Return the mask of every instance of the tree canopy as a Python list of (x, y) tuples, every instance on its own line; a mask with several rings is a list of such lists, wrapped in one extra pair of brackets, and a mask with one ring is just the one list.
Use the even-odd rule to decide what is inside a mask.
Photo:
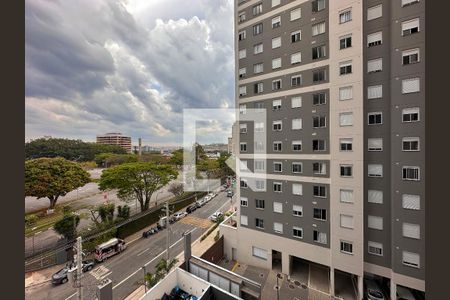
[(158, 164), (151, 162), (138, 162), (136, 163), (128, 163), (112, 167), (103, 171), (99, 183), (99, 187), (101, 190), (112, 189), (118, 189), (117, 196), (126, 201), (136, 199), (140, 202), (141, 211), (147, 210), (149, 207), (150, 200), (153, 193), (167, 184), (178, 175), (171, 165)]
[(56, 232), (62, 235), (69, 241), (74, 240), (77, 234), (77, 227), (80, 221), (80, 217), (71, 213), (69, 213), (64, 215), (62, 219), (55, 223), (53, 227)]
[(95, 155), (95, 161), (99, 167), (108, 167), (125, 163), (136, 162), (138, 161), (138, 156), (134, 154), (123, 154), (105, 153), (102, 153)]
[(64, 196), (69, 192), (87, 184), (90, 180), (90, 175), (78, 163), (72, 162), (60, 157), (56, 158), (41, 158), (29, 160), (25, 162), (25, 196), (33, 196), (38, 198), (48, 198), (50, 201), (49, 209), (53, 209), (59, 197)]
[(44, 157), (52, 158), (57, 157), (62, 157), (69, 160), (78, 161), (90, 161), (94, 160), (96, 154), (105, 153), (125, 154), (128, 152), (120, 146), (100, 144), (88, 142), (84, 142), (80, 140), (76, 140), (57, 138), (41, 138), (25, 143), (25, 159), (34, 159)]

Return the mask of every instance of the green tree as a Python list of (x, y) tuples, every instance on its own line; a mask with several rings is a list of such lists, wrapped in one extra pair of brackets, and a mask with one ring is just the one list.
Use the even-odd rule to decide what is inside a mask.
[(67, 240), (72, 241), (70, 240), (76, 239), (75, 238), (77, 234), (77, 230), (76, 229), (79, 224), (80, 220), (80, 216), (70, 213), (69, 214), (65, 214), (62, 219), (55, 223), (53, 227), (56, 232), (64, 236)]
[(177, 197), (181, 196), (184, 192), (184, 187), (182, 183), (174, 182), (169, 186), (168, 191), (173, 194), (173, 195)]
[(151, 288), (155, 285), (168, 274), (173, 267), (178, 263), (178, 259), (175, 258), (169, 261), (165, 259), (161, 259), (156, 266), (155, 273), (146, 273), (145, 278), (146, 283), (149, 288)]
[(170, 157), (169, 163), (174, 165), (178, 168), (180, 168), (183, 164), (183, 149), (179, 149), (172, 152), (172, 154), (171, 159)]
[(112, 223), (114, 219), (115, 204), (113, 203), (105, 203), (98, 206), (98, 213), (103, 223)]
[(120, 206), (120, 204), (117, 208), (117, 219), (124, 220), (128, 219), (130, 216), (130, 207), (128, 205)]
[(38, 198), (38, 199), (47, 197), (50, 201), (49, 209), (53, 209), (54, 208), (59, 197), (64, 196), (69, 192), (87, 184), (90, 180), (90, 175), (79, 164), (67, 160), (63, 158), (39, 158), (37, 159), (29, 160), (25, 162), (25, 196), (33, 196)]
[(112, 189), (117, 189), (119, 198), (126, 201), (137, 199), (140, 204), (141, 211), (148, 210), (151, 197), (153, 193), (164, 186), (178, 175), (176, 171), (169, 165), (159, 165), (152, 162), (138, 162), (136, 163), (128, 163), (112, 167), (103, 171), (99, 183), (99, 187), (101, 190)]

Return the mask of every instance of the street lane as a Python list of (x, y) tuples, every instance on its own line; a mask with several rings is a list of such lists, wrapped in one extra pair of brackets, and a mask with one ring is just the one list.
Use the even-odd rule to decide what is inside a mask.
[[(142, 266), (147, 263), (147, 272), (153, 272), (155, 266), (160, 259), (165, 257), (163, 253), (166, 247), (166, 228), (164, 230), (145, 239), (141, 238), (130, 244), (124, 253), (115, 256), (100, 265), (106, 268), (106, 272), (112, 272), (107, 277), (113, 281), (114, 292), (113, 290), (114, 299), (122, 299), (128, 295), (139, 286), (143, 284), (143, 275)], [(26, 295), (26, 299), (61, 299), (63, 300), (71, 296), (74, 300), (76, 289), (72, 287), (72, 281), (68, 283), (54, 287), (49, 283), (29, 289)], [(172, 244), (182, 238), (182, 234), (187, 231), (194, 230), (192, 233), (192, 242), (197, 239), (208, 229), (184, 223), (178, 221), (171, 225), (172, 233), (170, 238), (171, 242), (170, 257), (174, 257), (183, 251), (183, 243)], [(222, 192), (207, 204), (189, 215), (197, 218), (206, 219), (220, 208), (223, 211), (229, 208), (230, 199), (226, 197), (226, 193)], [(85, 273), (83, 278), (84, 294), (84, 299), (95, 299), (96, 288), (99, 280), (89, 273)]]

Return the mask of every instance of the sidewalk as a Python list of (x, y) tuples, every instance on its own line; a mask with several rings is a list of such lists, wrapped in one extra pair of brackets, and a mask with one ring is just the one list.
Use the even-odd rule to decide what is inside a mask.
[[(192, 244), (191, 248), (192, 252), (192, 255), (199, 257), (201, 256), (215, 243), (214, 238), (221, 227), (217, 227), (214, 231), (209, 234), (207, 238), (200, 242), (201, 236), (196, 240)], [(144, 286), (141, 286), (138, 288), (127, 297), (126, 296), (125, 300), (139, 300), (144, 294)], [(176, 257), (178, 260), (178, 264), (175, 266), (178, 267), (184, 262), (184, 250)]]

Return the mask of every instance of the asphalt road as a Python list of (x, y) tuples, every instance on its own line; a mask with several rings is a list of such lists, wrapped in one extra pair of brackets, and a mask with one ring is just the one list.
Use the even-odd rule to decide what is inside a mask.
[[(146, 265), (147, 272), (153, 272), (155, 266), (160, 259), (165, 257), (166, 239), (166, 229), (146, 239), (140, 238), (133, 242), (129, 242), (127, 249), (122, 253), (115, 256), (96, 266), (102, 266), (103, 274), (110, 274), (105, 276), (113, 281), (113, 295), (114, 299), (123, 299), (143, 283), (143, 273), (142, 266)], [(56, 299), (61, 300), (76, 299), (76, 289), (72, 287), (72, 283), (70, 280), (68, 283), (54, 287), (50, 282), (30, 288), (26, 292), (26, 299), (40, 300), (41, 299)], [(171, 225), (172, 230), (170, 256), (174, 257), (183, 251), (182, 233), (188, 231), (192, 231), (192, 241), (198, 239), (207, 229), (178, 221)], [(206, 219), (219, 209), (223, 211), (229, 209), (230, 201), (225, 192), (222, 192), (203, 207), (198, 209), (189, 215), (201, 219)], [(95, 299), (97, 287), (99, 280), (90, 272), (85, 274), (83, 280), (83, 287), (84, 299)]]

